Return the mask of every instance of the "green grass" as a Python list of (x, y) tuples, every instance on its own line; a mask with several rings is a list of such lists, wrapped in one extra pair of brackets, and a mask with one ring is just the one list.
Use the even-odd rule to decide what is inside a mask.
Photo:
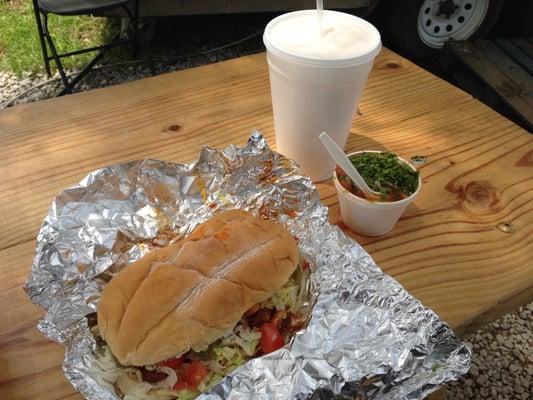
[[(41, 49), (31, 0), (0, 0), (0, 70), (13, 72), (19, 76), (26, 71), (36, 72), (44, 70)], [(109, 19), (86, 16), (63, 16), (49, 15), (49, 28), (59, 53), (72, 51), (106, 42), (118, 29), (117, 22)], [(67, 57), (62, 60), (65, 67), (80, 67), (86, 64), (94, 54), (89, 53), (73, 57)]]

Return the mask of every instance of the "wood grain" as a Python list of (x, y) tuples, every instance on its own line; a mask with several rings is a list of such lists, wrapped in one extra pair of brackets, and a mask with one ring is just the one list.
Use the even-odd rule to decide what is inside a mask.
[[(424, 184), (423, 191), (392, 232), (383, 238), (367, 238), (348, 233), (365, 246), (380, 266), (460, 332), (485, 319), (533, 298), (533, 268), (531, 258), (533, 251), (533, 138), (523, 130), (462, 92), (384, 48), (378, 59), (366, 88), (346, 150), (386, 148), (408, 158), (416, 154), (427, 156), (427, 163), (421, 168)], [(17, 107), (0, 112), (0, 219), (0, 303), (3, 309), (0, 324), (0, 397), (12, 400), (36, 398), (59, 399), (82, 399), (67, 382), (60, 367), (63, 356), (63, 347), (46, 340), (34, 327), (43, 312), (28, 300), (21, 288), (32, 260), (35, 236), (54, 195), (83, 178), (91, 170), (125, 160), (147, 157), (183, 162), (193, 160), (202, 146), (222, 147), (231, 143), (243, 145), (252, 128), (259, 128), (273, 144), (273, 129), (265, 55), (261, 54), (89, 92)], [(337, 199), (331, 181), (317, 185), (323, 200), (331, 209), (331, 222), (340, 223)], [(500, 220), (515, 224), (516, 233), (506, 234), (494, 228)]]

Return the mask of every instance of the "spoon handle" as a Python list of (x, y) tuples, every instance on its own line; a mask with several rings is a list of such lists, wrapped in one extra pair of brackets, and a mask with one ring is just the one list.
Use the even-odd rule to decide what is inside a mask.
[(347, 174), (362, 191), (369, 196), (373, 195), (372, 191), (350, 161), (343, 151), (325, 131), (318, 136), (332, 157), (336, 162)]

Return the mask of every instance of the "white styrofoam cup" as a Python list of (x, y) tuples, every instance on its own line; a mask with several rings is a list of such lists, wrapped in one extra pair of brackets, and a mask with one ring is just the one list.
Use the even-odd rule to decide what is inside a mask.
[(284, 14), (270, 21), (265, 30), (263, 38), (267, 50), (277, 151), (294, 160), (300, 165), (304, 173), (316, 182), (330, 178), (335, 164), (319, 140), (319, 133), (326, 131), (341, 148), (345, 146), (356, 109), (375, 57), (381, 49), (381, 43), (379, 33), (375, 27), (366, 21), (352, 15), (330, 11), (325, 12), (342, 14), (342, 18), (349, 18), (368, 29), (374, 36), (376, 45), (367, 52), (351, 58), (337, 59), (315, 59), (292, 53), (278, 46), (270, 40), (269, 33), (273, 26), (282, 20), (306, 13), (316, 13), (316, 10), (305, 10)]

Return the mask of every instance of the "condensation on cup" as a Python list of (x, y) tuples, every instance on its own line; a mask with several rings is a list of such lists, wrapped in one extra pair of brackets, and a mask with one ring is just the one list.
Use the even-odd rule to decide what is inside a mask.
[(335, 164), (321, 143), (318, 137), (321, 132), (327, 132), (342, 149), (345, 145), (356, 109), (375, 57), (381, 49), (380, 34), (373, 25), (362, 19), (349, 14), (326, 10), (319, 19), (318, 10), (305, 10), (283, 14), (268, 23), (263, 38), (267, 51), (276, 138), (277, 151), (298, 162), (304, 172), (316, 182), (332, 177)]

